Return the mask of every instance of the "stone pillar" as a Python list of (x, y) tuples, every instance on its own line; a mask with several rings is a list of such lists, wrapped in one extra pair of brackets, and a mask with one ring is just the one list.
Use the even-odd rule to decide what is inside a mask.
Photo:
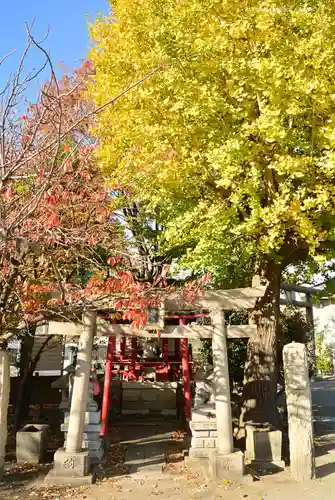
[(229, 374), (227, 350), (226, 339), (226, 330), (224, 312), (219, 310), (211, 312), (212, 323), (214, 327), (212, 340), (213, 362), (214, 371), (215, 391), (216, 414), (217, 424), (217, 447), (219, 453), (227, 454), (232, 453), (233, 449), (232, 421), (231, 410), (230, 390), (229, 383)]
[(217, 430), (216, 449), (209, 457), (209, 471), (213, 479), (224, 479), (230, 476), (239, 476), (244, 474), (244, 454), (239, 450), (234, 450), (233, 443), (231, 405), (229, 381), (229, 372), (226, 339), (227, 332), (225, 322), (224, 312), (220, 309), (216, 309), (211, 311), (211, 320), (214, 327), (212, 341), (213, 362), (214, 368), (215, 398), (216, 416), (216, 426)]
[(79, 344), (73, 388), (72, 393), (70, 414), (66, 445), (66, 452), (71, 453), (81, 452), (85, 417), (86, 407), (88, 400), (88, 393), (91, 365), (93, 340), (96, 320), (96, 313), (90, 312), (83, 314), (83, 326)]
[(313, 297), (311, 293), (306, 293), (306, 300), (308, 304), (308, 307), (306, 307), (306, 316), (311, 329), (308, 340), (307, 345), (309, 366), (309, 370), (313, 376), (316, 375), (316, 357), (315, 334), (314, 318), (313, 311)]
[[(83, 320), (82, 332), (80, 338), (71, 401), (71, 407), (67, 429), (63, 428), (67, 433), (65, 449), (61, 448), (56, 451), (54, 458), (54, 467), (46, 477), (45, 481), (50, 484), (63, 484), (77, 486), (91, 484), (93, 479), (91, 468), (92, 464), (88, 448), (82, 449), (82, 445), (83, 441), (85, 420), (87, 415), (87, 410), (93, 339), (96, 325), (96, 312), (85, 312), (83, 315)], [(100, 432), (100, 423), (96, 430), (97, 436)]]
[(7, 438), (7, 419), (9, 399), (10, 383), (10, 366), (8, 354), (5, 350), (0, 350), (0, 481), (4, 474), (5, 453), (5, 449)]
[(288, 423), (290, 447), (290, 454), (291, 474), (294, 479), (302, 481), (315, 478), (315, 463), (313, 437), (312, 403), (311, 398), (311, 393), (308, 369), (308, 360), (306, 348), (304, 344), (294, 342), (285, 346), (283, 352), (288, 419)]

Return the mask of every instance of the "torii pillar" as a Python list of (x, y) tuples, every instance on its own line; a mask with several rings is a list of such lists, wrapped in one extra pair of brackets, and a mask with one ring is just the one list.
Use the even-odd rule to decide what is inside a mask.
[(229, 374), (227, 347), (227, 330), (225, 322), (225, 316), (223, 310), (219, 308), (211, 310), (211, 320), (214, 328), (213, 332), (212, 343), (215, 389), (216, 424), (217, 426), (217, 449), (209, 456), (209, 466), (210, 472), (213, 478), (224, 479), (229, 475), (240, 476), (244, 474), (244, 456), (241, 451), (233, 448), (233, 436), (230, 393)]
[(85, 312), (82, 317), (82, 329), (78, 349), (77, 360), (72, 395), (68, 431), (66, 443), (66, 448), (61, 448), (56, 451), (54, 458), (54, 466), (46, 478), (46, 482), (53, 484), (69, 484), (78, 486), (92, 484), (92, 474), (90, 473), (89, 450), (82, 450), (82, 445), (85, 419), (85, 415), (88, 398), (88, 390), (91, 367), (93, 341), (96, 325), (96, 312)]

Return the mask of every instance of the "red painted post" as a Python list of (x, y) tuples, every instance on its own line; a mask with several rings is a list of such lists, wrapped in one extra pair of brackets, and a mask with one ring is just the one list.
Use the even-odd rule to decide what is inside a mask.
[[(190, 378), (189, 368), (188, 353), (188, 340), (184, 338), (181, 341), (182, 366), (184, 389), (184, 406), (186, 421), (187, 428), (189, 427), (189, 423), (191, 416), (191, 401)], [(184, 325), (185, 321), (182, 319), (180, 319), (180, 325)]]
[(189, 344), (188, 349), (188, 357), (189, 365), (190, 375), (190, 379), (193, 380), (193, 353), (192, 344)]
[(100, 433), (101, 437), (105, 437), (107, 433), (108, 427), (108, 423), (110, 396), (110, 390), (112, 379), (112, 370), (113, 358), (115, 347), (115, 336), (110, 336), (108, 340), (107, 354), (104, 384), (103, 396), (101, 417), (102, 419), (102, 427)]

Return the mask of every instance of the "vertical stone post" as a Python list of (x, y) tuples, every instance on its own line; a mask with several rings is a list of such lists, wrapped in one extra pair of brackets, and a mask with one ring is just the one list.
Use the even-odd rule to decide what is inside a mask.
[(217, 444), (218, 452), (224, 454), (228, 454), (233, 452), (232, 422), (231, 409), (230, 393), (229, 380), (229, 374), (227, 350), (226, 339), (226, 330), (224, 312), (218, 309), (211, 312), (211, 317), (214, 328), (212, 340), (213, 361), (214, 369), (215, 391), (216, 412), (217, 426)]
[(211, 310), (211, 319), (213, 327), (212, 347), (214, 371), (215, 393), (216, 421), (217, 432), (216, 449), (214, 453), (209, 456), (209, 471), (213, 479), (225, 479), (229, 476), (239, 476), (244, 474), (244, 454), (239, 450), (234, 450), (233, 443), (231, 405), (229, 381), (229, 373), (227, 349), (226, 337), (227, 335), (224, 312), (219, 308)]
[(91, 366), (93, 340), (96, 323), (96, 312), (85, 312), (82, 319), (83, 323), (80, 339), (72, 394), (70, 414), (67, 438), (66, 443), (66, 453), (74, 453), (81, 452), (85, 417), (86, 407), (88, 399), (88, 389)]
[(313, 434), (312, 406), (310, 385), (308, 369), (308, 360), (306, 348), (304, 344), (294, 342), (285, 346), (283, 352), (286, 392), (290, 449), (291, 475), (295, 480), (302, 481), (315, 478), (315, 464)]
[(5, 453), (5, 449), (7, 438), (7, 419), (9, 399), (10, 383), (10, 366), (8, 354), (5, 350), (0, 350), (0, 481), (4, 474)]
[(309, 369), (312, 373), (312, 375), (316, 375), (316, 357), (315, 334), (314, 318), (313, 311), (313, 297), (311, 293), (306, 293), (306, 300), (308, 304), (308, 307), (306, 307), (306, 316), (311, 330), (309, 333), (310, 335), (307, 344), (309, 367)]

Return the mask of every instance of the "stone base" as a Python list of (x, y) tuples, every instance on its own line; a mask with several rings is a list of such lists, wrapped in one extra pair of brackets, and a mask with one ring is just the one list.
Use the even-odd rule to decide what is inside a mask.
[(273, 461), (253, 461), (249, 464), (252, 468), (262, 470), (260, 469), (267, 470), (272, 470), (285, 469), (285, 463), (283, 460)]
[(105, 452), (102, 444), (101, 447), (98, 449), (90, 449), (89, 452), (89, 458), (90, 464), (95, 464), (93, 465), (102, 464), (105, 460)]
[(55, 485), (63, 485), (75, 487), (86, 486), (91, 486), (94, 482), (94, 474), (89, 474), (86, 476), (77, 477), (59, 476), (55, 474), (52, 469), (47, 475), (44, 480), (45, 484), (54, 486)]
[(148, 382), (122, 381), (122, 415), (147, 415), (152, 414), (177, 416), (177, 396), (178, 382)]
[(77, 486), (92, 484), (94, 478), (90, 470), (89, 452), (85, 451), (74, 453), (68, 453), (62, 447), (56, 451), (54, 458), (54, 464), (53, 468), (45, 478), (45, 482), (49, 484), (61, 484)]
[(186, 455), (190, 458), (199, 459), (207, 458), (208, 460), (209, 455), (213, 453), (213, 449), (199, 448), (190, 448), (188, 451), (188, 455)]
[(235, 449), (232, 453), (228, 454), (221, 454), (216, 451), (212, 453), (209, 457), (209, 473), (211, 478), (220, 480), (232, 477), (235, 478), (243, 476), (245, 471), (244, 464), (244, 454), (239, 450)]

